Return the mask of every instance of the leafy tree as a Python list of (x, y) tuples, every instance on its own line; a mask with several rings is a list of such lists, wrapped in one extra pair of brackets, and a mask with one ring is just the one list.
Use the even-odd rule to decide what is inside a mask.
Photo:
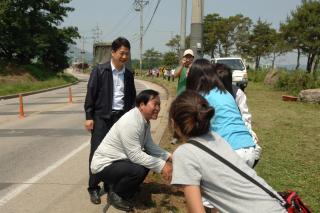
[(226, 18), (220, 17), (220, 14), (210, 14), (205, 17), (204, 22), (204, 45), (205, 47), (204, 52), (214, 57), (216, 52), (221, 57), (229, 56), (233, 54), (241, 54), (240, 50), (241, 49), (237, 47), (244, 42), (246, 42), (245, 38), (248, 38), (248, 34), (251, 23), (251, 19), (240, 14)]
[[(166, 46), (167, 46), (171, 48), (171, 52), (176, 52), (177, 56), (181, 55), (180, 54), (181, 47), (180, 46), (180, 35), (175, 35), (175, 37), (169, 40), (167, 44), (166, 42)], [(186, 36), (185, 42), (185, 46), (186, 48), (190, 48), (190, 36)]]
[(44, 1), (30, 0), (18, 0), (12, 1), (6, 0), (1, 2), (0, 19), (0, 58), (5, 61), (19, 63), (23, 64), (28, 63), (35, 59), (39, 62), (45, 65), (51, 70), (58, 71), (66, 67), (67, 67), (68, 58), (65, 56), (68, 48), (68, 44), (73, 43), (73, 39), (79, 37), (79, 35), (76, 28), (72, 27), (62, 28), (58, 28), (61, 23), (67, 15), (68, 12), (73, 11), (73, 8), (65, 6), (72, 0), (61, 0), (57, 1), (53, 0)]
[(243, 17), (242, 15), (238, 15), (234, 18), (237, 20), (238, 20), (237, 30), (235, 34), (235, 43), (236, 49), (234, 53), (234, 54), (242, 56), (243, 58), (247, 58), (247, 56), (244, 51), (243, 53), (242, 50), (242, 46), (247, 44), (249, 42), (251, 26), (252, 26), (252, 20), (248, 17)]
[(179, 63), (179, 59), (176, 53), (174, 52), (168, 52), (164, 54), (163, 59), (163, 63), (167, 68), (169, 67), (171, 68), (175, 66)]
[(178, 55), (180, 51), (180, 35), (175, 35), (175, 37), (174, 37), (167, 42), (169, 43), (166, 43), (166, 47), (167, 46), (171, 48), (171, 52), (176, 52)]
[(211, 55), (211, 57), (214, 57), (218, 42), (219, 39), (217, 34), (216, 33), (216, 23), (222, 19), (219, 14), (213, 13), (215, 14), (209, 14), (204, 17), (204, 25), (203, 30), (204, 30), (203, 34), (204, 52), (205, 53)]
[(52, 31), (52, 34), (47, 37), (48, 44), (47, 48), (43, 48), (39, 57), (40, 61), (47, 67), (54, 71), (58, 71), (62, 70), (67, 67), (68, 67), (68, 59), (70, 59), (66, 56), (68, 49), (69, 49), (68, 44), (73, 42), (72, 38), (74, 38), (78, 36), (78, 34), (76, 28), (68, 27), (69, 28), (56, 29)]
[(319, 63), (320, 47), (320, 2), (315, 0), (302, 0), (302, 5), (298, 6), (295, 10), (291, 12), (291, 16), (288, 17), (286, 23), (282, 25), (282, 31), (285, 32), (287, 41), (291, 44), (293, 48), (300, 50), (307, 55), (308, 59), (307, 64), (307, 72), (312, 73), (316, 70), (317, 64)]
[(264, 21), (264, 22), (259, 19), (255, 25), (254, 24), (252, 32), (249, 37), (249, 42), (247, 45), (243, 45), (242, 53), (243, 52), (244, 52), (250, 57), (254, 58), (255, 64), (255, 69), (258, 69), (260, 66), (260, 61), (261, 57), (268, 56), (272, 51), (274, 39), (274, 35), (276, 34), (276, 30), (272, 28), (271, 29), (271, 24)]
[(131, 61), (131, 65), (134, 70), (136, 70), (140, 69), (140, 60), (136, 59), (132, 59)]
[(300, 42), (298, 38), (299, 38), (299, 34), (297, 30), (298, 27), (296, 23), (293, 23), (289, 17), (287, 19), (287, 23), (280, 23), (280, 32), (282, 33), (284, 41), (286, 42), (288, 47), (292, 50), (296, 49), (297, 51), (297, 63), (295, 68), (296, 70), (299, 69), (300, 65), (300, 59), (302, 51)]
[(270, 33), (271, 41), (270, 51), (271, 57), (272, 67), (274, 70), (276, 57), (277, 57), (291, 50), (291, 48), (287, 43), (284, 38), (284, 36), (282, 33), (274, 31), (273, 29)]
[(162, 54), (154, 49), (155, 48), (151, 48), (151, 49), (146, 50), (143, 56), (144, 58), (145, 63), (144, 64), (148, 67), (146, 68), (151, 68), (158, 67), (161, 63), (162, 58)]

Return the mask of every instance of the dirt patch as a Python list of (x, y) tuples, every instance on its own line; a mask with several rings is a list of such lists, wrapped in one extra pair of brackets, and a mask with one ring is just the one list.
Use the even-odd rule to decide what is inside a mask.
[(134, 212), (141, 213), (154, 213), (175, 212), (186, 212), (184, 197), (183, 193), (178, 187), (172, 186), (164, 182), (161, 177), (157, 174), (149, 174), (148, 177), (143, 184), (140, 191), (136, 197), (134, 202), (136, 211)]
[(16, 67), (12, 65), (7, 65), (0, 73), (0, 84), (17, 84), (22, 83), (27, 81), (30, 82), (30, 81), (33, 82), (38, 80), (30, 74), (26, 69), (18, 67)]
[[(187, 212), (187, 210), (183, 192), (179, 187), (173, 186), (166, 182), (160, 175), (153, 172), (150, 172), (143, 184), (142, 183), (141, 189), (134, 201), (136, 207), (134, 212), (141, 213), (183, 213)], [(169, 143), (172, 139), (172, 134), (167, 127), (162, 138), (160, 144), (163, 148), (171, 152), (172, 152), (176, 149), (178, 145), (173, 145)]]
[(30, 81), (33, 82), (37, 81), (33, 76), (28, 73), (23, 73), (25, 74), (17, 75), (12, 75), (0, 76), (0, 84), (17, 84), (22, 83), (27, 81), (30, 82)]

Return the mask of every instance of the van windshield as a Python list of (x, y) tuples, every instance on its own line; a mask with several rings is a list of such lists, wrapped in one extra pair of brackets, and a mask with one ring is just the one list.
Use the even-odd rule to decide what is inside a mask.
[(240, 59), (218, 59), (216, 63), (224, 64), (228, 66), (231, 70), (245, 70), (245, 69), (244, 65)]

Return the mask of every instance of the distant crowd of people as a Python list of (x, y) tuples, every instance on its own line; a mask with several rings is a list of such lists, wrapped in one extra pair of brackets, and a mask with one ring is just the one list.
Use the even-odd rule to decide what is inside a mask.
[(175, 77), (175, 69), (170, 69), (172, 70), (165, 68), (167, 67), (162, 67), (158, 69), (158, 68), (149, 69), (147, 75), (147, 76), (156, 77), (162, 77), (163, 79), (167, 79), (169, 81), (174, 81)]
[[(91, 132), (91, 146), (89, 158), (89, 179), (88, 190), (91, 202), (95, 204), (101, 204), (101, 193), (100, 182), (104, 184), (104, 189), (108, 194), (108, 202), (116, 208), (125, 211), (131, 211), (134, 207), (132, 200), (150, 170), (160, 174), (173, 185), (177, 185), (183, 189), (187, 206), (189, 212), (202, 213), (207, 211), (216, 212), (259, 212), (278, 213), (286, 212), (281, 197), (274, 198), (244, 176), (248, 176), (272, 192), (276, 193), (253, 169), (260, 158), (261, 148), (258, 144), (258, 138), (251, 128), (251, 115), (248, 110), (245, 94), (232, 85), (232, 72), (227, 66), (220, 64), (213, 65), (206, 59), (194, 59), (194, 52), (190, 49), (185, 50), (178, 67), (169, 76), (178, 79), (177, 96), (171, 104), (169, 111), (169, 124), (174, 133), (173, 137), (180, 144), (172, 154), (155, 143), (152, 139), (150, 121), (158, 118), (161, 103), (158, 91), (150, 89), (144, 90), (136, 95), (133, 75), (125, 66), (130, 54), (130, 42), (121, 36), (112, 42), (112, 57), (110, 62), (96, 66), (91, 72), (84, 106), (86, 115), (85, 128)], [(246, 175), (241, 175), (217, 158), (196, 146), (204, 146), (207, 150), (212, 151)], [(154, 75), (153, 71), (149, 71), (150, 75)]]

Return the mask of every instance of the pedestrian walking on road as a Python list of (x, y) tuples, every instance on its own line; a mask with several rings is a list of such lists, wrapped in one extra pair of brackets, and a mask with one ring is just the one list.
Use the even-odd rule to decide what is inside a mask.
[[(122, 37), (119, 37), (112, 42), (111, 61), (102, 64), (98, 64), (92, 71), (88, 82), (87, 91), (84, 107), (86, 116), (85, 127), (87, 130), (91, 132), (91, 143), (89, 159), (89, 166), (90, 164), (94, 153), (97, 148), (114, 123), (125, 113), (134, 107), (136, 92), (134, 81), (134, 77), (131, 71), (125, 67), (125, 63), (129, 60), (130, 52), (130, 44), (128, 40)], [(93, 204), (101, 204), (99, 180), (91, 173), (90, 167), (89, 170), (89, 176), (88, 191), (90, 195), (90, 199)]]
[(150, 119), (157, 119), (160, 108), (160, 100), (159, 93), (153, 90), (145, 90), (140, 92), (136, 99), (136, 107), (131, 110), (121, 117), (113, 126), (95, 152), (91, 164), (91, 170), (100, 180), (109, 185), (108, 199), (111, 205), (118, 209), (125, 211), (131, 211), (134, 204), (129, 201), (134, 195), (150, 170), (160, 173), (168, 180), (171, 181), (172, 163), (171, 154), (154, 143), (150, 131)]

